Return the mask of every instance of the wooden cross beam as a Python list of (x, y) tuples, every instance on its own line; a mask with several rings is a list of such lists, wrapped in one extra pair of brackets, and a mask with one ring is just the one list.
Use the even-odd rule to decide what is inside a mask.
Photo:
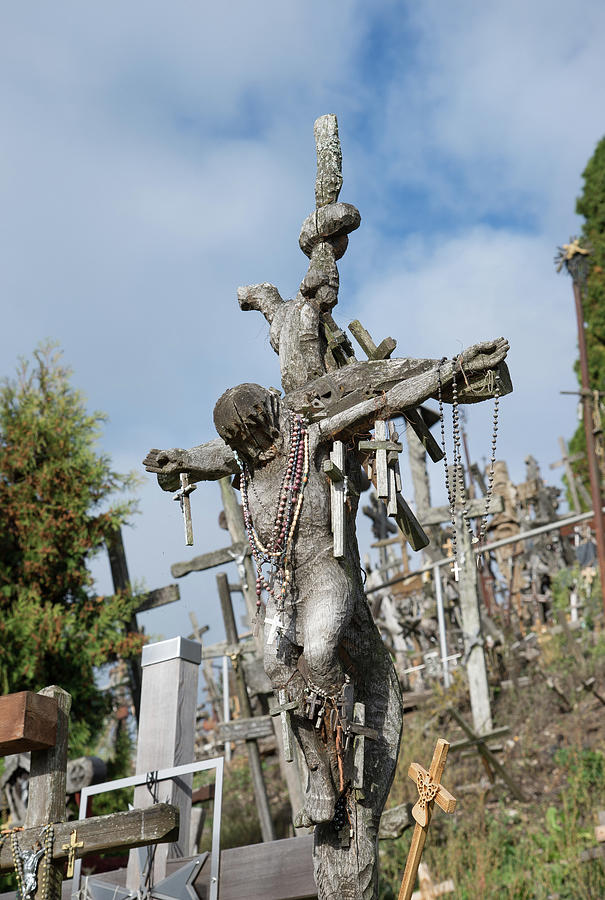
[[(500, 763), (487, 745), (487, 741), (494, 734), (477, 735), (470, 727), (457, 710), (453, 707), (448, 707), (448, 711), (458, 724), (467, 736), (469, 740), (468, 746), (475, 746), (478, 752), (488, 767), (491, 767), (500, 777), (504, 783), (508, 786), (515, 798), (522, 802), (526, 802), (527, 798), (519, 786)], [(459, 743), (457, 749), (461, 746)]]
[(274, 706), (270, 708), (270, 714), (273, 718), (279, 714), (282, 727), (282, 734), (285, 758), (287, 762), (293, 762), (294, 756), (292, 742), (292, 735), (290, 719), (290, 714), (299, 707), (298, 701), (288, 701), (286, 689), (281, 689), (277, 691), (278, 703)]
[(58, 706), (55, 698), (28, 691), (24, 691), (0, 697), (0, 757), (35, 750), (48, 749), (55, 746), (57, 735)]
[[(31, 754), (28, 807), (24, 829), (13, 832), (10, 839), (0, 841), (0, 871), (7, 871), (14, 866), (13, 850), (23, 862), (32, 860), (44, 831), (49, 839), (44, 840), (44, 852), (33, 867), (30, 900), (61, 900), (64, 859), (71, 870), (75, 860), (90, 852), (170, 842), (178, 837), (179, 816), (176, 807), (160, 804), (148, 810), (137, 810), (96, 817), (77, 823), (65, 821), (67, 750), (71, 696), (56, 685), (40, 691), (38, 703), (47, 710), (53, 707), (55, 711), (55, 741), (45, 749), (39, 749), (39, 733), (35, 737)], [(1, 699), (6, 710), (16, 701), (9, 696)], [(26, 704), (25, 710), (37, 708)]]
[(174, 578), (180, 578), (194, 571), (202, 571), (235, 561), (243, 555), (246, 556), (250, 555), (250, 549), (248, 543), (240, 543), (236, 542), (230, 546), (196, 556), (189, 560), (172, 564), (171, 569), (171, 573)]
[(432, 813), (435, 801), (445, 813), (453, 813), (456, 806), (456, 800), (440, 783), (446, 761), (449, 745), (447, 741), (440, 738), (437, 742), (430, 767), (428, 771), (416, 763), (411, 763), (407, 775), (416, 782), (420, 796), (411, 811), (416, 823), (403, 877), (398, 900), (410, 900), (413, 890), (422, 854), (425, 844)]
[(347, 326), (369, 359), (374, 360), (388, 359), (396, 348), (397, 342), (394, 338), (390, 337), (385, 338), (377, 347), (369, 333), (358, 320), (354, 320)]

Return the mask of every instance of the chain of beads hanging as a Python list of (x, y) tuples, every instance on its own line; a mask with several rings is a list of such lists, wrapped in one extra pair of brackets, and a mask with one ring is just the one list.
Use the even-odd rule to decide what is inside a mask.
[(492, 369), (486, 373), (485, 386), (494, 398), (491, 452), (487, 489), (485, 497), (485, 511), (482, 517), (478, 537), (474, 534), (469, 517), (468, 497), (466, 491), (461, 452), (460, 417), (456, 371), (456, 365), (460, 364), (458, 358), (453, 358), (452, 383), (452, 411), (453, 457), (452, 473), (450, 477), (446, 446), (444, 410), (442, 392), (441, 366), (447, 361), (444, 356), (437, 369), (438, 385), (438, 396), (441, 436), (447, 494), (452, 526), (452, 553), (457, 569), (458, 565), (456, 514), (456, 507), (459, 499), (462, 506), (461, 512), (464, 525), (470, 536), (473, 544), (483, 543), (486, 536), (488, 513), (492, 497), (495, 468), (499, 410), (500, 387), (499, 377)]
[(253, 524), (249, 508), (248, 489), (250, 478), (247, 465), (235, 454), (241, 471), (240, 488), (246, 532), (257, 571), (256, 588), (257, 618), (262, 606), (262, 596), (263, 590), (274, 599), (278, 613), (283, 611), (287, 592), (291, 577), (290, 558), (297, 524), (302, 506), (304, 490), (309, 477), (309, 438), (305, 420), (300, 415), (290, 416), (290, 438), (288, 458), (279, 493), (276, 513), (271, 536), (266, 546), (262, 543)]

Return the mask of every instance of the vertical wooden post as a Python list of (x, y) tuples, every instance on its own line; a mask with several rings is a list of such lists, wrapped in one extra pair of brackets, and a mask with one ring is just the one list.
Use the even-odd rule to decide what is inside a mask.
[[(121, 529), (119, 525), (107, 536), (106, 543), (114, 589), (116, 593), (121, 591), (126, 592), (130, 590), (130, 579)], [(138, 724), (140, 713), (142, 675), (139, 657), (128, 659), (127, 663), (132, 699), (135, 711), (135, 716)], [(134, 613), (128, 625), (128, 632), (137, 632), (139, 627)]]
[[(25, 827), (29, 828), (63, 821), (65, 817), (67, 753), (68, 748), (69, 716), (71, 705), (71, 695), (55, 685), (40, 690), (41, 695), (55, 698), (58, 706), (57, 735), (55, 746), (47, 750), (32, 751), (29, 781), (29, 794)], [(47, 900), (61, 900), (63, 876), (63, 861), (50, 861)], [(39, 877), (36, 898), (41, 897), (43, 888)], [(41, 867), (47, 863), (44, 857), (41, 862)]]
[[(143, 683), (136, 767), (137, 773), (150, 772), (192, 762), (194, 758), (195, 724), (198, 688), (198, 677), (202, 649), (200, 644), (182, 637), (144, 646), (142, 656)], [(157, 846), (154, 852), (153, 879), (155, 883), (166, 876), (166, 863), (168, 856), (188, 856), (191, 806), (191, 776), (183, 776), (176, 781), (166, 782), (157, 787), (159, 800), (173, 804), (179, 808), (180, 818), (179, 840), (174, 844)], [(153, 789), (143, 786), (135, 788), (134, 803), (135, 808), (146, 808), (154, 803)], [(139, 887), (138, 860), (135, 853), (131, 853), (128, 866), (127, 885), (131, 891)]]
[(492, 730), (492, 722), (489, 690), (480, 616), (478, 594), (477, 569), (469, 533), (460, 511), (456, 517), (457, 539), (461, 564), (459, 587), (459, 597), (471, 707), (474, 727), (479, 735)]
[[(231, 477), (226, 477), (219, 480), (223, 505), (230, 535), (234, 543), (246, 544), (248, 540), (243, 519), (243, 514), (238, 504), (235, 491), (231, 484)], [(286, 761), (281, 730), (277, 725), (275, 729), (281, 775), (287, 784), (293, 815), (303, 806), (303, 797), (297, 759), (301, 758), (297, 754), (294, 763), (289, 765)], [(242, 586), (242, 591), (246, 605), (249, 621), (253, 621), (256, 614), (256, 575), (253, 562), (250, 556), (246, 556), (243, 563), (245, 570), (245, 582)], [(261, 628), (257, 642), (257, 646), (261, 660), (264, 653), (263, 632)]]
[[(266, 787), (262, 770), (259, 749), (256, 739), (250, 739), (246, 742), (253, 785), (263, 841), (275, 841), (275, 833), (269, 805)], [(227, 576), (222, 572), (216, 576), (227, 641), (232, 645), (237, 645), (239, 641)], [(237, 657), (232, 660), (234, 669), (241, 714), (243, 718), (250, 718), (252, 714), (243, 668)]]

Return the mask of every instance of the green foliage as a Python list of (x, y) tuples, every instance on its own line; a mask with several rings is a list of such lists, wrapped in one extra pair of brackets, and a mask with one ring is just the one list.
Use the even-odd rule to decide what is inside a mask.
[[(590, 267), (583, 299), (583, 307), (586, 326), (586, 339), (590, 384), (591, 390), (605, 391), (605, 137), (598, 144), (583, 173), (584, 189), (576, 204), (576, 212), (584, 217), (581, 244), (591, 248)], [(589, 491), (589, 484), (584, 427), (581, 422), (569, 444), (570, 454), (583, 453), (585, 457), (573, 465), (574, 470), (582, 479)], [(576, 372), (580, 384), (579, 363), (576, 363)]]
[(84, 753), (102, 725), (109, 699), (94, 685), (93, 669), (118, 656), (125, 656), (140, 649), (140, 637), (126, 634), (125, 624), (131, 618), (136, 601), (134, 596), (94, 597), (87, 560), (103, 547), (107, 534), (133, 512), (132, 500), (108, 506), (110, 496), (133, 487), (134, 477), (114, 473), (109, 458), (95, 448), (105, 416), (87, 412), (82, 395), (70, 385), (70, 372), (61, 364), (61, 354), (50, 344), (36, 349), (33, 362), (21, 361), (15, 379), (4, 379), (0, 386), (0, 657), (0, 691), (36, 690), (55, 682), (72, 694), (71, 753)]

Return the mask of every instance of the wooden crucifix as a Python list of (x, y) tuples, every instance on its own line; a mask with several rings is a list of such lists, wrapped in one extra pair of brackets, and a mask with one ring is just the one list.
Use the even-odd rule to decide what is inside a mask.
[(413, 890), (435, 802), (445, 813), (454, 813), (457, 800), (440, 784), (445, 765), (450, 744), (446, 741), (440, 738), (437, 742), (429, 770), (416, 763), (411, 763), (407, 775), (416, 782), (419, 794), (418, 799), (412, 810), (412, 815), (416, 821), (398, 900), (410, 900)]
[(68, 877), (72, 871), (75, 859), (89, 853), (170, 842), (178, 837), (179, 816), (176, 807), (164, 803), (147, 810), (136, 809), (88, 819), (80, 822), (66, 821), (65, 815), (68, 726), (71, 696), (56, 685), (23, 699), (23, 694), (3, 696), (0, 712), (0, 722), (6, 723), (5, 715), (12, 708), (17, 717), (11, 723), (18, 733), (10, 745), (3, 744), (2, 753), (31, 750), (31, 761), (27, 815), (24, 829), (2, 833), (0, 841), (0, 872), (13, 869), (16, 858), (22, 900), (61, 900), (64, 863), (67, 859)]
[[(308, 770), (302, 807), (296, 821), (302, 826), (315, 825), (314, 865), (319, 897), (372, 898), (377, 896), (376, 828), (394, 776), (402, 721), (402, 697), (393, 664), (374, 623), (364, 593), (355, 526), (364, 457), (357, 447), (357, 436), (370, 433), (375, 422), (414, 412), (422, 402), (441, 393), (444, 402), (453, 402), (452, 381), (463, 367), (466, 379), (458, 378), (457, 402), (476, 402), (494, 395), (490, 372), (498, 373), (501, 395), (513, 390), (504, 361), (509, 347), (504, 337), (474, 345), (452, 360), (378, 359), (356, 361), (343, 342), (335, 346), (332, 310), (338, 299), (338, 260), (346, 250), (349, 234), (361, 224), (357, 208), (338, 200), (342, 180), (340, 144), (335, 116), (324, 116), (314, 124), (317, 150), (316, 208), (303, 223), (299, 243), (311, 262), (294, 300), (284, 301), (273, 285), (265, 283), (238, 289), (240, 308), (260, 311), (268, 321), (270, 344), (279, 356), (284, 396), (255, 384), (242, 384), (225, 392), (213, 409), (219, 438), (191, 450), (151, 450), (143, 462), (148, 471), (157, 473), (162, 488), (173, 490), (181, 472), (187, 472), (191, 483), (238, 474), (248, 538), (258, 570), (257, 593), (261, 620), (266, 601), (265, 639), (276, 615), (285, 623), (276, 642), (265, 643), (264, 664), (276, 692), (284, 691), (299, 707), (291, 716), (292, 730)], [(336, 442), (342, 442), (345, 456), (339, 469), (347, 482), (343, 556), (335, 556), (329, 480), (324, 469)], [(362, 775), (354, 778), (355, 728), (367, 729)], [(403, 528), (426, 543), (426, 537), (406, 503)], [(354, 703), (364, 704), (365, 726), (353, 721)], [(311, 697), (320, 703), (307, 715)], [(344, 699), (353, 690), (353, 705)]]

